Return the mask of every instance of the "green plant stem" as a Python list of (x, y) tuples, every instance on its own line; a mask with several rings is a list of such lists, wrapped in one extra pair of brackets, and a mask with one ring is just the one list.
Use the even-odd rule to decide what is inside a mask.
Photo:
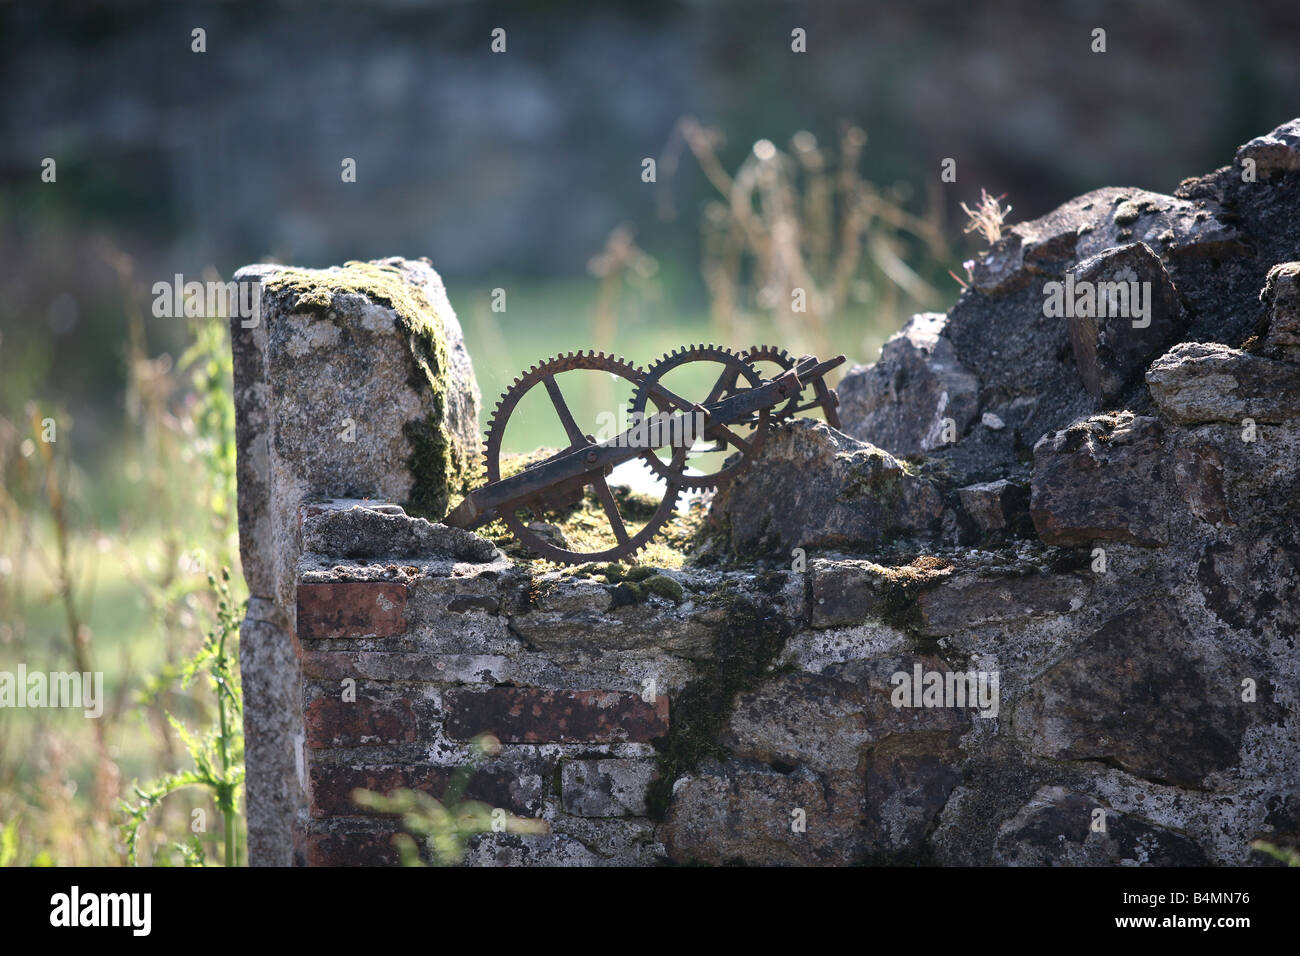
[[(226, 665), (226, 641), (228, 630), (226, 622), (222, 620), (216, 660), (216, 686), (219, 717), (219, 751), (222, 767), (222, 777), (224, 784), (218, 796), (218, 803), (223, 819), (225, 850), (224, 865), (230, 867), (235, 865), (235, 828), (233, 794), (229, 786), (230, 774), (229, 747), (229, 725), (227, 691), (224, 677)], [(224, 617), (225, 611), (224, 606), (218, 613)], [(223, 594), (222, 601), (223, 606), (227, 596)]]

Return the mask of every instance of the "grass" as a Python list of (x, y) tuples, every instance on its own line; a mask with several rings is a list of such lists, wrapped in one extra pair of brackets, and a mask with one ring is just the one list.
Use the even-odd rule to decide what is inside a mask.
[[(117, 447), (118, 457), (98, 466), (128, 478), (110, 494), (121, 501), (123, 488), (133, 488), (116, 514), (96, 514), (93, 503), (101, 484), (79, 469), (74, 458), (76, 431), (65, 428), (54, 442), (42, 442), (35, 426), (47, 416), (68, 423), (60, 410), (28, 407), (25, 424), (0, 417), (0, 629), (5, 670), (102, 672), (105, 703), (99, 718), (86, 718), (80, 709), (10, 708), (0, 709), (0, 830), (16, 833), (4, 855), (14, 864), (107, 865), (124, 863), (119, 800), (135, 791), (134, 781), (153, 779), (185, 769), (188, 748), (168, 715), (205, 735), (220, 709), (210, 688), (186, 687), (186, 662), (202, 645), (202, 634), (214, 624), (219, 609), (207, 575), (235, 562), (233, 425), (228, 342), (219, 324), (195, 322), (192, 347), (177, 361), (147, 356), (140, 317), (128, 313), (130, 336), (128, 408), (134, 425)], [(221, 807), (186, 792), (164, 802), (151, 820), (141, 848), (144, 861), (172, 863), (176, 847), (187, 862), (218, 856), (221, 842), (230, 846), (237, 833), (217, 826), (191, 833), (191, 810), (201, 809), (214, 821)], [(237, 754), (239, 730), (228, 725), (218, 746)], [(221, 795), (228, 813), (233, 793)]]
[[(148, 779), (169, 771), (184, 754), (179, 742), (169, 738), (157, 706), (140, 706), (143, 699), (152, 698), (189, 723), (200, 721), (207, 707), (204, 698), (176, 692), (155, 679), (197, 648), (199, 637), (161, 629), (130, 568), (160, 569), (165, 556), (160, 533), (146, 526), (101, 552), (102, 535), (74, 535), (70, 550), (92, 559), (81, 617), (93, 638), (93, 669), (103, 672), (105, 708), (101, 719), (109, 729), (109, 751), (121, 783)], [(0, 822), (18, 820), (17, 866), (46, 861), (63, 865), (120, 865), (113, 818), (97, 817), (89, 799), (95, 788), (97, 756), (91, 723), (79, 710), (0, 708)], [(49, 579), (36, 562), (22, 562), (4, 583), (7, 589), (32, 596), (22, 609), (21, 638), (13, 638), (5, 649), (5, 669), (13, 669), (21, 660), (30, 672), (68, 670), (66, 623)], [(182, 828), (192, 809), (207, 804), (186, 793), (164, 808), (159, 829)], [(203, 573), (184, 574), (188, 587), (203, 589)], [(203, 612), (196, 600), (193, 612), (196, 625)]]

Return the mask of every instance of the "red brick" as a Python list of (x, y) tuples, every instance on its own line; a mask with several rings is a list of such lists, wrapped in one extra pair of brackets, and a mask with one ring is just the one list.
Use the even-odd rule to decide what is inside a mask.
[(295, 825), (294, 836), (295, 861), (298, 866), (397, 866), (400, 861), (400, 855), (392, 840), (399, 830), (388, 830), (369, 832), (313, 832), (301, 829)]
[(304, 713), (306, 745), (315, 748), (415, 742), (417, 738), (417, 720), (412, 703), (404, 698), (382, 702), (360, 697), (354, 701), (344, 701), (337, 697), (321, 697), (309, 702)]
[[(373, 811), (357, 806), (351, 796), (356, 789), (365, 789), (384, 794), (400, 789), (415, 789), (442, 800), (456, 768), (425, 765), (380, 765), (360, 766), (320, 763), (308, 757), (309, 808), (313, 817), (372, 815)], [(517, 793), (517, 771), (507, 767), (489, 765), (481, 768), (472, 775), (463, 795), (464, 799), (480, 801), (520, 815), (531, 816), (541, 808), (530, 804), (528, 797)], [(548, 779), (554, 770), (553, 761), (537, 768)]]
[(371, 636), (384, 637), (402, 633), (405, 628), (406, 585), (388, 581), (368, 582), (325, 582), (299, 583), (297, 591), (297, 636), (303, 640)]
[(644, 742), (666, 734), (668, 727), (668, 699), (661, 694), (652, 705), (633, 693), (602, 691), (550, 691), (532, 688), (498, 687), (485, 691), (453, 691), (446, 696), (446, 730), (452, 738), (467, 740), (481, 733), (490, 732), (506, 743), (579, 742), (597, 743)]
[(451, 775), (451, 768), (424, 766), (367, 766), (359, 767), (322, 764), (310, 760), (308, 770), (309, 795), (309, 808), (313, 817), (360, 815), (371, 815), (373, 811), (358, 806), (352, 799), (353, 790), (363, 789), (385, 794), (400, 789), (416, 789), (441, 799)]

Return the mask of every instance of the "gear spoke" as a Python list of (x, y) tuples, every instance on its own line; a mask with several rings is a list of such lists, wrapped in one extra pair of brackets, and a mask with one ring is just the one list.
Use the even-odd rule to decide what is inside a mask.
[[(675, 406), (682, 411), (693, 412), (726, 396), (761, 385), (764, 379), (746, 357), (722, 347), (711, 345), (699, 345), (668, 353), (649, 369), (633, 400), (632, 416), (646, 415), (651, 399), (661, 406)], [(705, 430), (710, 439), (718, 443), (717, 451), (725, 451), (729, 444), (740, 453), (730, 457), (716, 470), (702, 474), (684, 474), (685, 461), (693, 451), (695, 455), (714, 453), (716, 449), (682, 448), (675, 452), (670, 463), (650, 452), (642, 458), (651, 469), (669, 481), (678, 480), (684, 490), (706, 490), (716, 487), (744, 469), (764, 442), (771, 419), (768, 409), (764, 408), (740, 421), (723, 423), (708, 421)], [(685, 399), (664, 384), (663, 377), (680, 367), (695, 362), (719, 363), (722, 367), (704, 402), (697, 403)], [(750, 428), (747, 438), (738, 430)]]
[(665, 400), (670, 404), (675, 405), (682, 411), (688, 412), (696, 410), (695, 404), (679, 396), (672, 391), (666, 388), (661, 384), (657, 382), (649, 386), (649, 390), (657, 397)]
[(603, 507), (615, 536), (620, 546), (624, 546), (628, 544), (629, 539), (626, 528), (618, 511), (616, 502), (610, 489), (603, 475), (598, 475), (593, 483), (597, 496)]
[[(685, 470), (684, 455), (674, 455), (673, 465), (663, 464), (667, 484), (660, 505), (637, 531), (629, 528), (617, 509), (617, 504), (603, 474), (597, 471), (595, 480), (588, 480), (600, 502), (614, 541), (610, 547), (588, 552), (569, 550), (544, 537), (530, 526), (531, 521), (541, 520), (559, 499), (542, 495), (516, 513), (514, 508), (499, 515), (516, 539), (540, 557), (566, 564), (627, 559), (648, 544), (672, 515), (682, 489), (680, 479)], [(590, 444), (573, 415), (556, 379), (561, 373), (581, 370), (606, 372), (639, 387), (646, 374), (636, 366), (616, 357), (594, 352), (578, 352), (554, 357), (526, 371), (503, 393), (487, 427), (484, 454), (487, 483), (500, 482), (502, 442), (509, 417), (527, 393), (540, 382), (545, 388), (570, 441), (577, 448)]]
[(578, 447), (587, 444), (585, 436), (576, 423), (564, 399), (554, 375), (549, 375), (542, 379), (558, 415), (572, 445)]
[(722, 433), (726, 436), (728, 442), (746, 455), (752, 454), (754, 450), (751, 443), (742, 438), (730, 428), (722, 424), (717, 424), (711, 427)]
[[(737, 382), (738, 372), (734, 372), (730, 369), (725, 369), (715, 383), (713, 388), (705, 399), (701, 404), (708, 405), (716, 401), (729, 390), (734, 390)], [(727, 383), (730, 372), (730, 384)]]

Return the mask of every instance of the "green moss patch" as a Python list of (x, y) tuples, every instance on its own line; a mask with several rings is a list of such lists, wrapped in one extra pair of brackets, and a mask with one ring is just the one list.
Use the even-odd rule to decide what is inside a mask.
[[(529, 564), (534, 574), (557, 570), (570, 575), (604, 579), (605, 583), (618, 584), (626, 577), (633, 582), (638, 582), (664, 568), (675, 569), (683, 567), (705, 513), (703, 506), (696, 505), (686, 511), (675, 512), (649, 543), (633, 557), (634, 564), (621, 564), (617, 562), (592, 562), (576, 566), (562, 565), (539, 558), (516, 541), (503, 521), (497, 520), (477, 529), (479, 534), (490, 539), (512, 559)], [(590, 553), (606, 551), (617, 543), (602, 506), (592, 490), (587, 488), (582, 499), (567, 508), (546, 513), (544, 520), (555, 525), (563, 535), (570, 549)], [(659, 500), (615, 485), (611, 490), (625, 519), (631, 522), (644, 521), (658, 509)], [(528, 464), (554, 456), (556, 449), (539, 449), (528, 454), (501, 454), (500, 471), (503, 478), (516, 474)]]
[(954, 572), (955, 565), (945, 558), (923, 555), (906, 564), (893, 566), (873, 565), (871, 570), (879, 575), (883, 599), (876, 613), (887, 623), (915, 636), (921, 623), (921, 617), (918, 599), (922, 591), (934, 586)]
[[(726, 613), (715, 637), (712, 658), (703, 664), (699, 678), (687, 685), (672, 702), (669, 734), (653, 742), (658, 752), (658, 777), (647, 794), (648, 813), (653, 820), (665, 818), (677, 778), (695, 769), (704, 758), (726, 759), (730, 753), (717, 741), (732, 712), (738, 695), (753, 688), (774, 672), (772, 668), (794, 628), (775, 608), (775, 601), (754, 600), (730, 588), (704, 599), (709, 603), (722, 605)], [(784, 582), (784, 574), (771, 574), (766, 582), (771, 591), (778, 591)]]

